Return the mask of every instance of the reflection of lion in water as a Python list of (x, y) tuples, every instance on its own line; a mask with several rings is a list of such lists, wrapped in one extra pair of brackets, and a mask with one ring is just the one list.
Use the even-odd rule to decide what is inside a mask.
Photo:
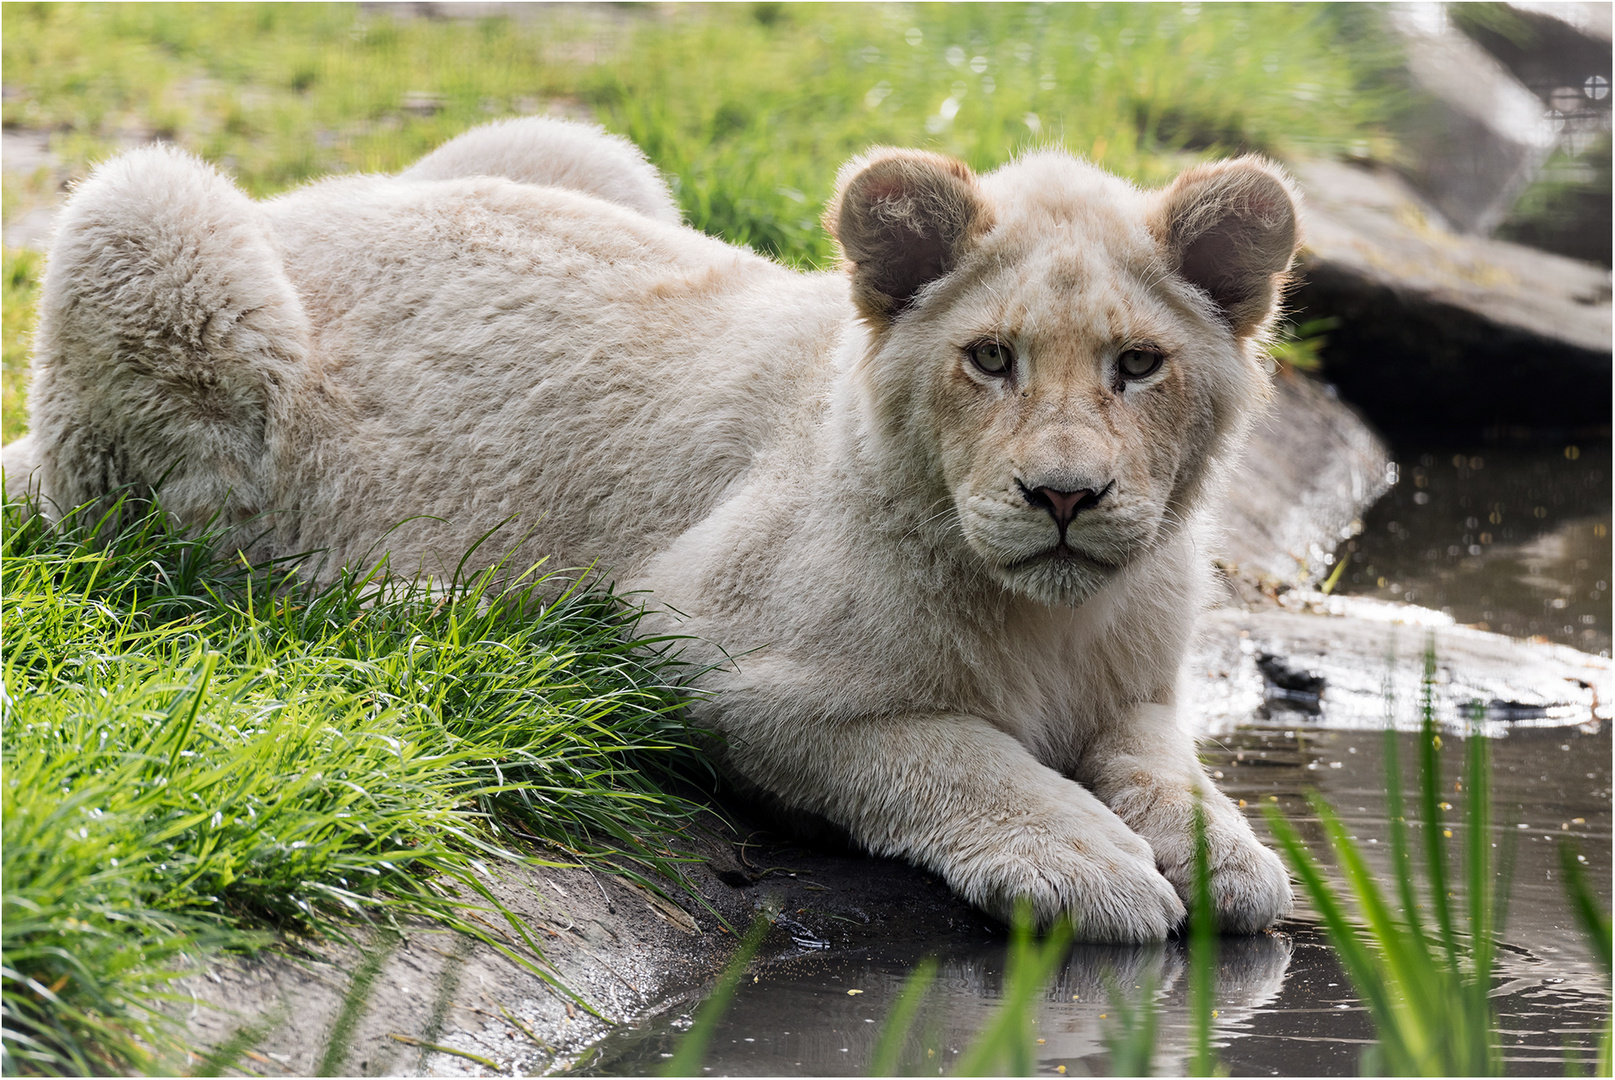
[(1283, 868), (1205, 776), (1174, 711), (1176, 675), (1197, 608), (1205, 531), (1197, 516), (1265, 383), (1254, 348), (1296, 247), (1293, 195), (1272, 167), (1250, 158), (1192, 169), (1163, 191), (1144, 192), (1060, 152), (1037, 152), (984, 177), (938, 155), (883, 148), (848, 164), (826, 218), (844, 252), (846, 273), (800, 274), (681, 226), (659, 178), (630, 145), (573, 124), (519, 121), (466, 134), (400, 176), (339, 177), (257, 204), (210, 168), (171, 149), (138, 150), (99, 167), (65, 208), (43, 291), (31, 436), (5, 451), (9, 474), (63, 507), (164, 477), (164, 503), (187, 519), (273, 514), (267, 555), (325, 548), (337, 561), (359, 561), (384, 535), (395, 567), (451, 568), (475, 538), (515, 513), (533, 533), (518, 556), (601, 565), (685, 616), (676, 627), (742, 657), (708, 674), (701, 720), (727, 734), (729, 768), (788, 806), (833, 819), (866, 848), (922, 863), (999, 917), (1025, 897), (1044, 920), (1069, 911), (1089, 939), (1160, 939), (1183, 917), (1195, 792), (1208, 810), (1216, 903), (1225, 929), (1256, 931), (1289, 906)]

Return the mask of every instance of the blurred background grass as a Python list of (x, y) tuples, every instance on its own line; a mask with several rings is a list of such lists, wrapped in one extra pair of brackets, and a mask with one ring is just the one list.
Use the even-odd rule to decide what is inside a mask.
[[(639, 143), (668, 177), (691, 225), (800, 266), (828, 266), (834, 253), (817, 220), (841, 162), (876, 142), (935, 148), (987, 170), (1028, 147), (1057, 142), (1139, 182), (1161, 183), (1189, 159), (1253, 150), (1284, 158), (1302, 154), (1395, 157), (1384, 123), (1395, 107), (1390, 47), (1355, 7), (1278, 4), (957, 5), (475, 6), (432, 18), (415, 5), (219, 4), (3, 4), (3, 115), (9, 155), (33, 167), (8, 171), (1, 214), (7, 227), (58, 196), (59, 188), (120, 148), (156, 139), (175, 142), (223, 168), (259, 198), (330, 173), (395, 170), (477, 123), (510, 115), (547, 114), (595, 120)], [(26, 431), (26, 343), (41, 260), (6, 249), (2, 431), (7, 441)]]

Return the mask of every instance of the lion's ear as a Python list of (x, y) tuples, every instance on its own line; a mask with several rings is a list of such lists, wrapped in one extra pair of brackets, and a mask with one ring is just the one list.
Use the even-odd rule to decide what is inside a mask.
[(1191, 168), (1159, 195), (1149, 226), (1178, 274), (1208, 293), (1237, 337), (1245, 337), (1261, 326), (1272, 313), (1298, 246), (1297, 198), (1289, 182), (1277, 168), (1259, 158), (1249, 157)]
[(873, 322), (887, 322), (903, 310), (922, 287), (951, 271), (978, 236), (991, 227), (992, 217), (969, 167), (955, 159), (927, 152), (881, 148), (848, 163), (839, 174), (837, 194), (825, 212), (825, 224), (840, 245), (853, 281), (853, 298), (862, 315)]

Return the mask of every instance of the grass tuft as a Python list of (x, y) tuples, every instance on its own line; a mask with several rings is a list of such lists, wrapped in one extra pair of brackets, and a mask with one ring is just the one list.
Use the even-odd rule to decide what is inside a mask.
[(871, 1057), (868, 1076), (899, 1076), (899, 1063), (923, 1004), (935, 981), (940, 965), (936, 957), (928, 956), (919, 963), (907, 978), (897, 1000), (888, 1014)]
[(1490, 837), (1491, 809), (1489, 745), (1478, 735), (1469, 739), (1463, 830), (1465, 834), (1465, 885), (1461, 899), (1449, 881), (1448, 838), (1439, 813), (1442, 784), (1433, 702), (1434, 653), (1427, 648), (1421, 714), (1418, 803), (1422, 820), (1426, 909), (1421, 902), (1415, 860), (1403, 811), (1400, 768), (1394, 731), (1389, 726), (1385, 735), (1392, 863), (1400, 914), (1393, 908), (1337, 814), (1317, 793), (1308, 794), (1364, 925), (1354, 922), (1292, 824), (1271, 807), (1268, 820), (1374, 1023), (1378, 1042), (1364, 1051), (1363, 1070), (1368, 1074), (1493, 1076), (1501, 1073), (1495, 1018), (1489, 999), (1502, 907), (1494, 882)]
[(1192, 1045), (1188, 1073), (1192, 1076), (1215, 1076), (1216, 1062), (1211, 1040), (1218, 948), (1217, 917), (1212, 895), (1209, 847), (1204, 809), (1197, 794), (1192, 816), (1193, 865), (1189, 911), (1189, 1009), (1192, 1020)]
[(352, 936), (354, 926), (426, 916), (488, 942), (548, 979), (542, 955), (523, 921), (500, 905), (489, 888), (501, 863), (598, 864), (647, 882), (650, 872), (679, 876), (678, 830), (695, 809), (667, 786), (711, 775), (680, 712), (686, 698), (671, 643), (637, 636), (638, 611), (605, 591), (586, 591), (536, 569), (496, 587), (493, 572), (442, 584), (398, 580), (382, 565), (320, 587), (302, 583), (285, 566), (252, 567), (211, 554), (230, 547), (216, 530), (186, 536), (161, 511), (119, 500), (103, 515), (82, 507), (53, 524), (12, 501), (4, 504), (3, 711), (3, 852), (4, 1048), (8, 1068), (73, 1073), (141, 1070), (178, 1045), (164, 1031), (162, 991), (174, 975), (214, 949), (254, 950), (278, 933)]

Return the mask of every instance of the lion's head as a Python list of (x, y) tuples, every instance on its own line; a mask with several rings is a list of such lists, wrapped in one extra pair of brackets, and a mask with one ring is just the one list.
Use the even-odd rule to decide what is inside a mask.
[(1080, 604), (1129, 562), (1152, 549), (1193, 510), (1211, 472), (1268, 388), (1255, 345), (1270, 322), (1297, 245), (1296, 196), (1277, 168), (1251, 157), (1191, 169), (1162, 191), (1146, 192), (1061, 152), (1040, 151), (978, 179), (962, 162), (923, 152), (878, 149), (846, 166), (826, 220), (841, 245), (870, 344), (858, 370), (891, 468), (955, 513), (965, 544), (1002, 583), (1043, 603)]

